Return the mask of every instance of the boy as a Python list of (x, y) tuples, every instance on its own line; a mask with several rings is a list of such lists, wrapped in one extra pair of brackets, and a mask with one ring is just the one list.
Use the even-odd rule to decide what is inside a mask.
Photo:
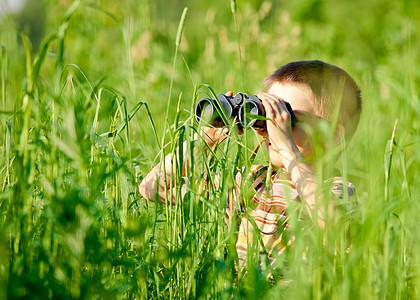
[[(267, 87), (267, 93), (259, 93), (258, 98), (262, 101), (266, 114), (266, 129), (257, 133), (264, 137), (271, 164), (274, 168), (273, 175), (265, 180), (268, 167), (253, 167), (255, 181), (252, 187), (256, 190), (252, 200), (253, 208), (245, 207), (247, 213), (242, 215), (236, 247), (241, 268), (245, 266), (249, 246), (255, 244), (253, 232), (259, 229), (263, 246), (271, 263), (282, 253), (291, 240), (286, 241), (282, 240), (282, 231), (287, 228), (286, 209), (291, 202), (300, 201), (305, 205), (307, 214), (322, 227), (326, 213), (319, 209), (317, 197), (325, 196), (317, 193), (319, 183), (311, 165), (314, 149), (307, 132), (315, 130), (321, 119), (335, 123), (334, 134), (334, 142), (336, 146), (352, 137), (359, 121), (361, 110), (361, 95), (356, 83), (345, 71), (335, 66), (319, 61), (296, 61), (288, 64), (278, 69), (263, 82)], [(139, 187), (140, 193), (149, 200), (154, 200), (157, 191), (160, 201), (166, 201), (165, 192), (169, 187), (171, 168), (170, 157), (167, 157), (165, 172), (160, 163), (148, 174)], [(332, 180), (332, 195), (351, 197), (354, 191), (353, 185), (335, 176)], [(209, 147), (214, 147), (226, 137), (226, 129), (206, 128), (204, 137)], [(232, 205), (235, 199), (240, 199), (241, 174), (237, 173), (236, 180), (237, 187), (229, 200), (228, 215), (232, 215), (237, 204)], [(297, 117), (297, 124), (292, 128), (290, 115), (286, 108), (285, 101), (289, 103)], [(226, 96), (233, 96), (233, 92), (228, 92)], [(334, 208), (330, 205), (329, 210)]]

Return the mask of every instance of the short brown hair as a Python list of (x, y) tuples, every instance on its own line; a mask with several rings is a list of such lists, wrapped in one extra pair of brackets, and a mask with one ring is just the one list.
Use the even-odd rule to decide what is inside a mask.
[(360, 90), (352, 77), (342, 69), (336, 66), (317, 60), (311, 61), (297, 61), (289, 63), (279, 68), (271, 75), (263, 80), (263, 84), (269, 88), (275, 83), (301, 83), (307, 85), (312, 91), (314, 95), (316, 113), (323, 118), (331, 121), (337, 104), (339, 104), (340, 113), (338, 121), (344, 126), (346, 133), (346, 138), (350, 139), (353, 135), (360, 118), (362, 100)]

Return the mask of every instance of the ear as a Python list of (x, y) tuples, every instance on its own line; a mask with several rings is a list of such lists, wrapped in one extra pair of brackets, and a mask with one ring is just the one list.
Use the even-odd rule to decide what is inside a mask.
[(334, 134), (334, 145), (336, 146), (338, 145), (345, 140), (345, 134), (346, 132), (344, 126), (341, 124), (337, 124)]

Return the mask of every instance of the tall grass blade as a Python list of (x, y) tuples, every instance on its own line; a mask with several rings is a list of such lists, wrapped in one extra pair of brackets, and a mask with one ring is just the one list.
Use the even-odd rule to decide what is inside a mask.
[(388, 201), (389, 199), (389, 191), (390, 179), (392, 160), (394, 152), (394, 147), (396, 144), (395, 140), (397, 127), (398, 123), (398, 119), (394, 122), (394, 127), (392, 133), (391, 139), (388, 141), (386, 149), (384, 158), (385, 172), (385, 200)]
[(188, 10), (188, 9), (189, 8), (185, 7), (181, 16), (180, 21), (178, 26), (177, 35), (175, 41), (175, 46), (176, 44), (175, 50), (172, 68), (172, 75), (169, 88), (168, 102), (167, 106), (166, 115), (168, 118), (170, 104), (171, 102), (171, 98), (174, 78), (173, 77), (175, 73), (176, 61), (177, 56), (179, 48), (181, 41), (183, 30), (185, 23)]

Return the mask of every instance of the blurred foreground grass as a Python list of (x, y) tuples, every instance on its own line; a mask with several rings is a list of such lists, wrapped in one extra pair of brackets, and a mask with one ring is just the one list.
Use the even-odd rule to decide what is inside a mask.
[[(33, 36), (34, 50), (28, 37), (15, 26), (22, 18), (2, 17), (0, 25), (1, 62), (0, 145), (0, 298), (192, 298), (269, 297), (289, 295), (298, 298), (417, 298), (420, 260), (418, 222), (420, 180), (418, 176), (420, 131), (419, 66), (419, 4), (415, 1), (291, 1), (238, 1), (236, 14), (232, 15), (230, 2), (218, 0), (208, 4), (196, 1), (63, 1), (40, 1), (45, 17), (43, 43), (38, 44)], [(337, 65), (348, 71), (360, 85), (364, 101), (360, 126), (338, 166), (357, 187), (360, 206), (351, 226), (352, 249), (347, 255), (339, 251), (344, 227), (303, 235), (295, 253), (287, 253), (294, 282), (290, 287), (277, 283), (268, 290), (266, 281), (257, 271), (236, 282), (233, 273), (235, 232), (224, 225), (224, 203), (236, 169), (245, 161), (246, 151), (235, 138), (213, 162), (212, 171), (222, 171), (226, 180), (220, 189), (204, 197), (192, 184), (189, 205), (166, 207), (147, 202), (137, 193), (137, 186), (153, 164), (162, 146), (169, 142), (166, 153), (185, 140), (190, 142), (194, 133), (190, 111), (194, 99), (209, 91), (201, 84), (208, 84), (218, 93), (229, 90), (255, 93), (260, 89), (259, 82), (282, 64), (299, 59), (320, 59)], [(177, 26), (185, 5), (189, 9), (178, 51), (175, 57)], [(306, 264), (296, 258), (306, 245), (313, 249)], [(207, 166), (203, 161), (194, 172), (199, 173)], [(31, 36), (30, 25), (22, 28)], [(396, 118), (399, 122), (391, 139)], [(259, 155), (258, 160), (264, 162), (266, 157)], [(178, 175), (177, 184), (185, 180)]]

